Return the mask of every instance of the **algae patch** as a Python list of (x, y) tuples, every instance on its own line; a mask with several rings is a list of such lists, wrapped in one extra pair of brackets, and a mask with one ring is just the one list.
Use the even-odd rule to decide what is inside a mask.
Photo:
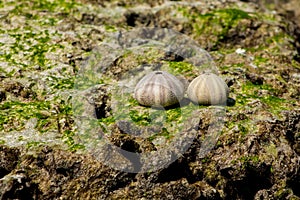
[[(223, 39), (228, 36), (228, 34), (229, 30), (235, 27), (239, 24), (239, 21), (246, 19), (251, 19), (253, 16), (247, 12), (244, 11), (239, 9), (233, 8), (231, 8), (216, 10), (203, 14), (188, 9), (184, 7), (181, 7), (177, 10), (182, 13), (184, 17), (188, 18), (189, 20), (193, 21), (192, 25), (194, 30), (195, 30), (196, 35), (204, 35), (211, 34), (217, 37), (216, 42)], [(207, 37), (211, 39), (213, 38), (211, 37)]]

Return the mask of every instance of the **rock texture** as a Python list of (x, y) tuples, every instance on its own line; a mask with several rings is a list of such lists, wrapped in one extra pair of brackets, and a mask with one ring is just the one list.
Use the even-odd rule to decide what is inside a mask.
[[(51, 1), (27, 0), (16, 2), (6, 0), (0, 3), (0, 44), (1, 48), (0, 59), (0, 199), (258, 199), (300, 199), (300, 55), (299, 2), (295, 0), (285, 1), (239, 1), (235, 0), (213, 1), (98, 1), (93, 0), (69, 1)], [(76, 142), (76, 131), (79, 129), (72, 104), (72, 97), (77, 94), (75, 88), (81, 88), (80, 82), (75, 81), (77, 75), (84, 69), (83, 64), (93, 50), (101, 45), (105, 39), (118, 31), (130, 30), (135, 28), (152, 26), (174, 29), (190, 37), (211, 54), (215, 61), (219, 73), (230, 87), (229, 102), (226, 110), (224, 127), (218, 141), (211, 151), (203, 156), (199, 156), (203, 142), (203, 137), (208, 131), (210, 123), (208, 108), (202, 108), (200, 121), (197, 125), (197, 136), (187, 151), (168, 167), (154, 172), (133, 174), (115, 170), (98, 161), (95, 157), (80, 150), (84, 147)], [(95, 111), (94, 116), (104, 123), (108, 121), (113, 107), (109, 87), (105, 85), (107, 80), (118, 81), (121, 75), (136, 64), (137, 57), (119, 57), (103, 72), (104, 77), (99, 88), (91, 90), (88, 101)], [(134, 129), (124, 122), (113, 121), (108, 128), (114, 132), (108, 137), (111, 143), (123, 149), (133, 152), (150, 152), (159, 149), (159, 140), (148, 140), (124, 133), (124, 129)], [(184, 60), (178, 55), (155, 55), (150, 60), (158, 63), (162, 58), (174, 62), (178, 62)], [(183, 70), (182, 74), (188, 81), (198, 75)], [(141, 63), (147, 63), (146, 58), (139, 58)], [(119, 131), (120, 123), (125, 126)], [(101, 137), (106, 134), (98, 133)]]

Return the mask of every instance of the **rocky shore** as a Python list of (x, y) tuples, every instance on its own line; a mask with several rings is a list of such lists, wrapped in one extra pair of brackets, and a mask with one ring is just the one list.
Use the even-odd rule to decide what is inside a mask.
[[(33, 0), (13, 1), (3, 0), (0, 5), (0, 199), (190, 199), (300, 199), (300, 20), (298, 0), (251, 1), (225, 0), (199, 1), (152, 1), (58, 0), (51, 1)], [(195, 42), (210, 55), (215, 64), (214, 69), (226, 82), (230, 90), (228, 104), (224, 108), (222, 128), (219, 135), (208, 139), (213, 112), (210, 106), (199, 106), (199, 120), (194, 127), (183, 131), (182, 135), (177, 134), (178, 113), (184, 113), (191, 104), (185, 103), (182, 109), (172, 108), (168, 110), (163, 124), (147, 131), (156, 135), (137, 137), (154, 118), (149, 115), (151, 108), (141, 108), (132, 98), (123, 104), (131, 108), (127, 116), (113, 117), (115, 107), (111, 85), (122, 84), (123, 75), (133, 71), (136, 66), (169, 67), (175, 74), (189, 82), (197, 75), (194, 68), (179, 54), (154, 50), (145, 56), (126, 51), (122, 56), (114, 56), (104, 44), (115, 47), (115, 43), (109, 40), (112, 36), (141, 28), (153, 27), (174, 30)], [(106, 154), (110, 146), (97, 150), (97, 140), (105, 136), (112, 145), (133, 153), (156, 153), (173, 139), (179, 144), (193, 132), (195, 136), (186, 150), (177, 154), (173, 162), (164, 168), (140, 173), (132, 173), (128, 170), (119, 170), (102, 162), (97, 158)], [(80, 132), (89, 129), (84, 123), (79, 124), (77, 120), (79, 107), (84, 110), (81, 114), (94, 115), (97, 126), (97, 135), (86, 135)], [(123, 169), (136, 169), (133, 160), (118, 152), (108, 161)], [(86, 65), (93, 55), (102, 61), (101, 67), (92, 69), (89, 75)], [(81, 95), (85, 100), (77, 99), (82, 105), (74, 103), (75, 97), (83, 87), (92, 88)], [(203, 146), (208, 142), (213, 142), (211, 149), (203, 154)], [(168, 159), (166, 154), (153, 157), (153, 162)], [(117, 118), (128, 117), (137, 125)], [(140, 163), (139, 170), (146, 166)]]

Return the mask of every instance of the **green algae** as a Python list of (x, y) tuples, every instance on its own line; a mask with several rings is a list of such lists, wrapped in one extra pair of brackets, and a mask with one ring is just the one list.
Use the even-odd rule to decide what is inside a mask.
[[(59, 49), (63, 49), (63, 45), (52, 43), (51, 41), (53, 36), (57, 35), (57, 33), (52, 33), (50, 34), (48, 30), (38, 31), (28, 28), (28, 30), (18, 28), (16, 29), (10, 30), (5, 33), (16, 41), (12, 44), (11, 43), (9, 50), (8, 49), (2, 54), (0, 54), (0, 61), (8, 63), (12, 65), (18, 66), (19, 70), (26, 71), (36, 70), (38, 65), (39, 70), (44, 70), (52, 68), (54, 64), (46, 58), (46, 54), (54, 52)], [(8, 73), (5, 75), (11, 76), (14, 74)], [(3, 72), (7, 70), (2, 69)]]
[(163, 137), (167, 140), (171, 140), (173, 138), (172, 133), (171, 133), (165, 128), (161, 128), (163, 129), (159, 132), (152, 135), (148, 138), (150, 140), (148, 141), (153, 141), (157, 138), (161, 136), (162, 137)]
[(117, 28), (114, 26), (106, 24), (107, 25), (104, 25), (106, 31), (111, 32), (117, 32)]
[(185, 62), (178, 62), (170, 61), (168, 62), (168, 66), (170, 70), (170, 72), (174, 75), (182, 75), (186, 77), (191, 77), (195, 76), (198, 72), (196, 67), (189, 63)]
[(259, 68), (260, 64), (264, 64), (268, 63), (270, 59), (266, 57), (260, 56), (255, 56), (254, 59), (253, 63), (257, 66), (258, 66)]
[[(53, 101), (37, 101), (37, 100), (28, 102), (14, 101), (10, 101), (4, 102), (0, 104), (0, 130), (2, 137), (9, 133), (13, 131), (21, 131), (18, 140), (21, 141), (26, 141), (27, 143), (26, 147), (29, 148), (36, 147), (45, 144), (41, 139), (32, 138), (26, 138), (26, 139), (22, 137), (22, 131), (27, 130), (26, 125), (29, 120), (36, 119), (36, 123), (29, 123), (35, 126), (26, 131), (31, 131), (33, 135), (35, 130), (41, 135), (45, 134), (49, 134), (49, 132), (56, 132), (61, 138), (64, 143), (68, 145), (70, 150), (74, 150), (84, 148), (81, 144), (76, 143), (73, 138), (75, 134), (72, 117), (73, 115), (72, 111), (72, 107), (69, 101), (57, 99)], [(2, 140), (4, 142), (6, 141)]]
[(243, 166), (245, 167), (249, 165), (249, 164), (251, 165), (255, 165), (261, 162), (259, 156), (255, 155), (251, 156), (243, 156), (238, 159), (243, 163), (245, 164)]
[[(247, 119), (239, 120), (235, 120), (231, 122), (229, 122), (229, 121), (225, 123), (228, 130), (231, 130), (238, 131), (239, 134), (243, 137), (247, 135), (249, 133), (254, 133), (256, 131), (256, 127), (254, 125), (252, 120), (248, 118)], [(229, 111), (233, 112), (232, 111), (231, 108)], [(237, 109), (236, 107), (235, 109)]]
[[(139, 105), (137, 101), (130, 95), (126, 98), (123, 96), (120, 104), (122, 105), (126, 105), (126, 107), (122, 107), (118, 110), (114, 111), (115, 117), (114, 115), (114, 120), (109, 119), (111, 120), (105, 121), (109, 123), (124, 119), (131, 121), (135, 124), (141, 126), (145, 126), (160, 125), (164, 124), (164, 126), (168, 126), (168, 123), (176, 121), (177, 123), (181, 123), (182, 119), (181, 116), (182, 112), (182, 108), (178, 107), (168, 109), (158, 108), (154, 108), (146, 107)], [(104, 122), (102, 118), (101, 120), (103, 122)]]
[(75, 137), (75, 132), (70, 130), (65, 130), (62, 135), (63, 135), (62, 138), (63, 142), (67, 144), (70, 151), (75, 151), (85, 149), (85, 145), (83, 144), (77, 143), (79, 142), (74, 139)]
[[(52, 42), (53, 38), (62, 36), (60, 32), (46, 30), (50, 27), (55, 25), (66, 16), (71, 15), (76, 12), (77, 2), (73, 1), (47, 1), (36, 0), (32, 1), (22, 1), (17, 4), (9, 15), (23, 15), (28, 20), (32, 21), (43, 28), (38, 30), (28, 24), (24, 27), (20, 27), (15, 29), (1, 30), (1, 33), (8, 35), (16, 41), (2, 54), (0, 54), (0, 60), (16, 66), (24, 71), (31, 71), (36, 70), (37, 65), (39, 70), (47, 70), (55, 67), (56, 63), (47, 58), (48, 53), (64, 50), (64, 46)], [(186, 17), (191, 20), (196, 34), (213, 34), (218, 37), (218, 41), (224, 39), (230, 30), (240, 24), (240, 20), (251, 19), (258, 16), (258, 15), (234, 8), (217, 10), (211, 11), (205, 14), (194, 13), (182, 6), (179, 10)], [(270, 111), (277, 114), (283, 109), (290, 109), (289, 105), (290, 101), (275, 96), (276, 90), (269, 85), (253, 85), (247, 82), (242, 87), (242, 93), (237, 95), (235, 111), (232, 107), (233, 112), (243, 108), (253, 100), (258, 99), (262, 102), (267, 105)], [(81, 89), (85, 89), (96, 84), (111, 83), (113, 79), (105, 77), (98, 78), (92, 69), (87, 77), (75, 77), (68, 76), (63, 78), (54, 76), (49, 76), (50, 80), (46, 83), (51, 87), (53, 93), (60, 90), (72, 89), (72, 87), (77, 87)], [(136, 101), (129, 99), (129, 105), (133, 108), (128, 113), (114, 117), (104, 118), (100, 120), (102, 124), (109, 125), (115, 123), (117, 119), (128, 118), (138, 125), (148, 126), (155, 117), (145, 111), (150, 108), (143, 109), (135, 107), (138, 106)], [(38, 108), (34, 108), (29, 112), (30, 106), (24, 103), (24, 111), (28, 112), (30, 116), (38, 118), (37, 128), (42, 132), (48, 132), (55, 123), (56, 116), (46, 117), (43, 114), (39, 115)], [(165, 63), (170, 71), (177, 75), (182, 75), (189, 78), (195, 76), (195, 67), (188, 63), (184, 62), (179, 62), (169, 61)], [(121, 63), (130, 57), (136, 60), (136, 66), (146, 63), (158, 63), (161, 52), (149, 51), (148, 54), (139, 55), (134, 57), (132, 52), (128, 52), (118, 61)], [(181, 119), (182, 111), (178, 108), (167, 110), (165, 118), (167, 124)], [(278, 34), (266, 40), (269, 43), (281, 43), (290, 38), (283, 34)], [(242, 121), (237, 124), (243, 135), (249, 132), (248, 121)], [(24, 116), (12, 112), (11, 119), (0, 119), (12, 125), (12, 119), (16, 117), (22, 121), (29, 119)], [(240, 63), (233, 66), (225, 66), (221, 68), (221, 71), (229, 69), (240, 68), (245, 68), (244, 64)], [(254, 64), (266, 63), (270, 59), (255, 56)], [(28, 8), (41, 12), (48, 12), (49, 15), (41, 17), (36, 13), (30, 13)], [(105, 25), (104, 28), (108, 31), (116, 32), (116, 28), (112, 25)], [(70, 140), (69, 144), (72, 144), (71, 139), (74, 136), (67, 131), (62, 131)], [(263, 96), (258, 95), (260, 90), (268, 90), (270, 94)], [(5, 75), (12, 77), (18, 69), (14, 69)], [(233, 52), (233, 49), (219, 49), (218, 52)], [(16, 130), (21, 130), (23, 126), (22, 124), (16, 127)], [(23, 52), (25, 57), (18, 57), (19, 52)], [(13, 107), (6, 109), (6, 114), (11, 111)], [(1, 73), (7, 71), (4, 69), (0, 68)], [(9, 4), (13, 5), (13, 3), (4, 3)]]
[(223, 39), (228, 33), (230, 29), (238, 25), (239, 21), (245, 19), (251, 19), (252, 17), (249, 13), (239, 9), (233, 8), (231, 8), (216, 10), (203, 14), (196, 13), (192, 12), (192, 13), (187, 9), (183, 7), (181, 7), (177, 10), (180, 12), (186, 17), (191, 20), (195, 22), (192, 24), (196, 34), (200, 35), (205, 33), (206, 34), (212, 34), (217, 36), (219, 40)]
[[(242, 85), (242, 91), (243, 95), (239, 95), (237, 101), (238, 104), (244, 105), (250, 101), (254, 99), (258, 99), (262, 102), (266, 104), (268, 107), (270, 112), (277, 115), (278, 114), (283, 110), (288, 110), (292, 109), (290, 105), (293, 105), (293, 100), (289, 100), (282, 98), (276, 96), (276, 93), (279, 91), (270, 85), (266, 84), (259, 85), (255, 85), (249, 81)], [(269, 92), (266, 94), (259, 94), (259, 92), (264, 90)]]
[[(72, 13), (75, 8), (79, 4), (74, 1), (66, 1), (62, 0), (56, 1), (43, 1), (37, 0), (29, 1), (25, 0), (20, 2), (8, 1), (3, 2), (3, 6), (12, 8), (6, 16), (3, 16), (8, 19), (15, 18), (12, 25), (8, 26), (0, 31), (7, 38), (9, 43), (0, 43), (0, 45), (5, 47), (0, 55), (0, 61), (8, 64), (8, 68), (1, 68), (0, 71), (3, 71), (6, 76), (11, 77), (18, 71), (27, 72), (48, 70), (56, 66), (57, 62), (49, 58), (50, 57), (65, 49), (63, 44), (53, 41), (53, 38), (61, 38), (62, 35), (56, 28), (57, 23), (71, 13)], [(18, 21), (23, 21), (24, 17), (26, 22), (19, 25)], [(47, 13), (47, 15), (43, 14), (40, 13)], [(12, 69), (9, 72), (8, 69)]]
[(130, 110), (129, 112), (129, 116), (133, 122), (134, 122), (139, 125), (146, 126), (150, 124), (152, 120), (151, 121), (151, 117), (149, 113), (147, 112), (140, 113), (136, 110)]
[[(25, 127), (24, 126), (25, 121), (31, 118), (36, 118), (43, 119), (48, 116), (44, 115), (42, 111), (46, 111), (51, 108), (50, 107), (50, 102), (28, 102), (13, 101), (9, 102), (5, 102), (1, 104), (0, 105), (0, 131), (4, 131), (21, 130)], [(41, 132), (43, 129), (43, 127), (41, 127)]]
[(10, 5), (14, 6), (14, 8), (11, 12), (11, 13), (16, 14), (21, 14), (23, 13), (28, 15), (31, 16), (31, 14), (29, 13), (25, 13), (24, 12), (32, 10), (41, 11), (53, 12), (57, 12), (70, 13), (75, 6), (80, 4), (73, 0), (58, 0), (54, 1), (46, 0), (45, 1), (41, 0), (23, 0), (16, 3), (17, 2), (5, 2), (5, 6), (10, 6)]
[(74, 88), (75, 84), (75, 78), (74, 76), (66, 78), (60, 78), (53, 76), (49, 76), (49, 79), (51, 79), (51, 82), (49, 84), (50, 87), (57, 90), (72, 89)]
[[(46, 100), (50, 104), (50, 108), (48, 107), (29, 106), (27, 100), (23, 100), (24, 105), (10, 106), (4, 109), (0, 116), (12, 115), (7, 124), (12, 124), (14, 118), (26, 121), (27, 119), (19, 113), (22, 112), (29, 112), (30, 116), (38, 118), (36, 128), (40, 133), (47, 134), (48, 131), (55, 130), (59, 130), (60, 135), (65, 143), (73, 150), (84, 148), (83, 144), (77, 144), (74, 139), (75, 135), (74, 125), (71, 117), (75, 114), (70, 111), (70, 104), (65, 102)], [(25, 38), (21, 35), (24, 30), (20, 29), (11, 31), (11, 37), (19, 38), (19, 45), (12, 44), (11, 50), (5, 50), (5, 54), (1, 59), (23, 70), (29, 71), (36, 70), (35, 65), (42, 66), (36, 71), (52, 69), (58, 64), (47, 57), (47, 52), (55, 52), (63, 49), (66, 47), (51, 45), (52, 37), (61, 38), (61, 34), (52, 32), (44, 33), (34, 30), (25, 37), (32, 37), (34, 41), (27, 44), (30, 45), (40, 43), (29, 50), (21, 42), (31, 39)], [(242, 88), (239, 90), (234, 84), (237, 104), (227, 109), (230, 113), (236, 113), (243, 112), (253, 100), (258, 100), (267, 106), (267, 110), (278, 113), (283, 109), (291, 109), (289, 104), (293, 101), (276, 96), (277, 90), (270, 85), (265, 84), (261, 85), (254, 85), (248, 82), (242, 82)], [(206, 20), (199, 29), (198, 34), (209, 34), (211, 30), (217, 30), (213, 33), (218, 36), (218, 40), (224, 39), (230, 28), (236, 26), (240, 21), (249, 17), (233, 9), (228, 15), (226, 9), (218, 13), (213, 11), (211, 15), (195, 17), (196, 21)], [(39, 24), (45, 28), (55, 25), (72, 11), (73, 7), (67, 10), (58, 6), (69, 6), (67, 5), (57, 5), (64, 1), (60, 1), (49, 6), (42, 3), (35, 3), (34, 9), (55, 12), (59, 14), (53, 17), (49, 16), (45, 16), (45, 20), (41, 19), (37, 14), (23, 13), (27, 20), (32, 20)], [(131, 108), (129, 115), (120, 115), (119, 119), (128, 119), (140, 126), (148, 126), (161, 112), (149, 113), (150, 108), (140, 108), (135, 100), (131, 98), (128, 104)], [(74, 86), (74, 78), (64, 73), (62, 77), (48, 76), (51, 80), (47, 81), (47, 86), (51, 86), (49, 93), (70, 89)], [(256, 116), (246, 116), (249, 118), (241, 120), (234, 120), (229, 126), (231, 131), (235, 126), (243, 136), (249, 133), (253, 133), (253, 119)], [(195, 76), (192, 72), (194, 68), (185, 62), (169, 62), (169, 67), (178, 75), (182, 74), (187, 77)], [(165, 111), (164, 121), (167, 123), (177, 122), (183, 115), (181, 108), (173, 108)], [(115, 123), (118, 118), (112, 117), (107, 117), (97, 120), (94, 125), (99, 125), (104, 129)], [(164, 128), (156, 135), (150, 136), (150, 141), (160, 136), (164, 137), (168, 140), (172, 138), (172, 132), (166, 128)], [(216, 163), (212, 163), (209, 169), (204, 172), (208, 175), (204, 179), (214, 179), (217, 175), (215, 168)], [(96, 84), (111, 83), (111, 79), (104, 80), (103, 78), (95, 77), (90, 83), (84, 86), (86, 88)], [(279, 44), (283, 42), (287, 39), (284, 35), (279, 35), (266, 41), (272, 44)], [(253, 156), (241, 158), (239, 162), (248, 163), (260, 163), (259, 158)], [(258, 65), (268, 63), (270, 58), (259, 57), (255, 56), (254, 64)], [(245, 68), (245, 64), (241, 63), (234, 66), (225, 66), (219, 71), (232, 70), (236, 68)], [(23, 62), (23, 58), (17, 57), (15, 53), (21, 51), (26, 52), (29, 63)], [(30, 148), (45, 144), (44, 142), (30, 141), (26, 146)], [(14, 68), (11, 72), (6, 73), (6, 69), (0, 69), (0, 72), (5, 72), (6, 76), (12, 77), (19, 70)], [(139, 63), (150, 62), (156, 62), (156, 59), (140, 58)], [(24, 125), (22, 124), (5, 130), (21, 130)], [(268, 43), (260, 49), (254, 48), (253, 52), (260, 50), (267, 49)], [(42, 100), (30, 100), (32, 104), (39, 104)], [(113, 27), (105, 27), (106, 31), (115, 31)], [(269, 91), (264, 95), (259, 94), (263, 90)], [(278, 191), (278, 195), (281, 199), (288, 195), (281, 195)], [(212, 160), (203, 159), (203, 163), (208, 163)], [(35, 40), (40, 33), (42, 33), (42, 38)], [(295, 62), (295, 68), (299, 68), (299, 64)], [(10, 111), (14, 110), (22, 110), (16, 113)], [(50, 43), (48, 47), (42, 43)], [(227, 51), (234, 52), (234, 48)], [(218, 49), (219, 52), (227, 50)], [(6, 141), (0, 140), (0, 144)], [(5, 100), (1, 105), (7, 103)], [(5, 30), (4, 34), (9, 33)], [(44, 92), (43, 97), (47, 95)], [(273, 152), (274, 148), (269, 151)], [(85, 80), (81, 80), (86, 84)]]

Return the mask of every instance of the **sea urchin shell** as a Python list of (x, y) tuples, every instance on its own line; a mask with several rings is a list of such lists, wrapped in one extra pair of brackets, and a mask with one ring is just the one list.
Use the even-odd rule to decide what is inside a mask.
[(213, 73), (209, 72), (205, 72), (193, 80), (192, 81), (189, 85), (187, 90), (187, 94), (190, 100), (196, 103), (203, 105), (225, 105), (229, 94), (229, 89), (227, 85), (220, 77)]
[(174, 76), (166, 72), (162, 71), (153, 71), (147, 75), (142, 78), (137, 84), (134, 91), (134, 96), (137, 101), (142, 105), (146, 106), (161, 107), (165, 107), (173, 105), (178, 103), (183, 98), (184, 94), (184, 87), (183, 83)]

